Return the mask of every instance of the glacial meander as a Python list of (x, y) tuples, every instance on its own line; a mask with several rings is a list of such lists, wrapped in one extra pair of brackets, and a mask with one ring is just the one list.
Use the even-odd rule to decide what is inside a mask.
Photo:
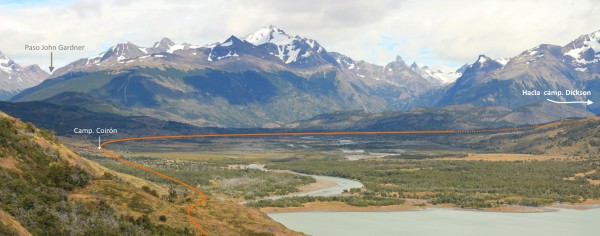
[[(294, 193), (286, 195), (272, 196), (263, 199), (273, 199), (271, 200), (279, 199), (284, 197), (303, 196), (331, 196), (340, 194), (344, 192), (344, 190), (349, 190), (353, 188), (361, 188), (364, 186), (361, 182), (354, 180), (336, 177), (325, 176), (313, 175), (309, 175), (290, 171), (290, 173), (298, 174), (299, 175), (310, 176), (314, 178), (318, 181), (325, 181), (334, 182), (336, 185), (308, 192)], [(263, 170), (264, 171), (271, 171), (264, 167), (264, 165), (255, 164), (251, 164), (247, 166), (247, 168)]]
[[(268, 214), (272, 219), (281, 223), (290, 229), (316, 236), (323, 235), (395, 235), (412, 236), (410, 235), (478, 236), (482, 235), (493, 236), (499, 235), (524, 236), (538, 235), (551, 236), (576, 235), (580, 236), (597, 235), (600, 230), (600, 205), (593, 208), (584, 210), (548, 207), (548, 211), (532, 213), (500, 212), (495, 212), (446, 208), (432, 208), (416, 210), (389, 212), (297, 212), (275, 213)], [(330, 196), (340, 194), (345, 190), (364, 187), (362, 183), (354, 180), (325, 176), (308, 175), (318, 179), (336, 182), (335, 186), (329, 187), (314, 191), (278, 196), (273, 196), (266, 199), (276, 199), (292, 196)], [(269, 171), (263, 165), (252, 164), (247, 167)], [(295, 172), (291, 172), (296, 174), (305, 175)]]

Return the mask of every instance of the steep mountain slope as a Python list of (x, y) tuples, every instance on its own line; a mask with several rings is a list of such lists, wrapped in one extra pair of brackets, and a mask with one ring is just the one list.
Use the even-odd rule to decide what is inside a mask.
[[(192, 235), (196, 232), (185, 218), (185, 211), (193, 197), (165, 197), (169, 192), (161, 186), (143, 180), (113, 172), (72, 152), (64, 146), (50, 132), (38, 129), (0, 112), (0, 220), (0, 230), (1, 234), (40, 235)], [(210, 235), (296, 235), (258, 211), (232, 202), (219, 201), (209, 198), (208, 203), (198, 209), (197, 220)]]
[(22, 66), (16, 63), (0, 51), (0, 101), (4, 101), (8, 100), (13, 96), (26, 89), (35, 86), (39, 84), (48, 77), (48, 74), (36, 65), (26, 66)]
[[(563, 47), (554, 45), (544, 44), (523, 52), (516, 56), (507, 60), (495, 60), (483, 55), (479, 56), (476, 62), (469, 66), (463, 74), (439, 101), (437, 105), (442, 106), (456, 104), (472, 104), (478, 106), (488, 106), (497, 105), (515, 108), (549, 99), (560, 101), (585, 100), (589, 99), (598, 100), (600, 93), (599, 79), (600, 37), (600, 30), (587, 35), (582, 36)], [(523, 96), (523, 90), (551, 91), (582, 90), (593, 91), (591, 96), (576, 95), (572, 96)], [(593, 112), (598, 112), (598, 104), (587, 107), (579, 105), (573, 106), (580, 109), (588, 109)]]
[[(384, 102), (380, 99), (371, 99), (364, 101), (353, 91), (351, 86), (337, 81), (335, 72), (316, 73), (308, 77), (302, 77), (289, 72), (279, 72), (273, 73), (257, 71), (235, 72), (208, 69), (184, 71), (172, 68), (163, 70), (137, 68), (114, 74), (110, 72), (96, 72), (73, 78), (63, 77), (51, 80), (41, 85), (45, 89), (34, 91), (18, 101), (43, 100), (59, 95), (63, 96), (62, 102), (70, 102), (65, 92), (77, 91), (98, 99), (106, 103), (114, 104), (138, 115), (143, 115), (207, 126), (256, 126), (275, 120), (288, 121), (333, 110), (354, 109), (363, 109), (363, 105), (372, 108), (382, 109)], [(85, 107), (94, 110), (92, 106)]]
[(0, 110), (25, 122), (30, 122), (41, 128), (53, 130), (60, 136), (76, 136), (73, 132), (74, 128), (104, 127), (117, 129), (119, 132), (110, 136), (113, 138), (158, 135), (170, 135), (200, 133), (213, 133), (217, 130), (213, 128), (200, 128), (186, 124), (169, 121), (164, 121), (149, 117), (143, 116), (121, 116), (113, 114), (93, 112), (81, 107), (69, 105), (59, 105), (47, 102), (32, 102), (14, 103), (0, 102)]
[[(400, 56), (397, 56), (395, 60), (383, 66), (374, 65), (362, 60), (358, 61), (344, 55), (337, 53), (331, 53), (336, 60), (344, 78), (348, 80), (354, 85), (361, 89), (368, 96), (377, 96), (381, 97), (387, 102), (388, 110), (403, 110), (421, 106), (430, 106), (437, 101), (439, 92), (445, 88), (441, 83), (441, 81), (435, 78), (425, 77), (414, 71), (406, 64)], [(362, 109), (371, 112), (373, 110), (366, 109)]]
[[(441, 81), (424, 78), (410, 69), (400, 58), (384, 67), (361, 61), (357, 61), (338, 53), (328, 52), (315, 40), (290, 35), (271, 25), (241, 38), (232, 36), (223, 42), (199, 47), (187, 44), (176, 44), (166, 38), (149, 48), (141, 47), (129, 43), (119, 44), (93, 58), (81, 59), (57, 70), (51, 79), (16, 96), (12, 101), (41, 101), (60, 95), (63, 99), (51, 101), (63, 104), (75, 104), (76, 99), (67, 97), (75, 92), (115, 108), (112, 112), (130, 115), (142, 115), (206, 126), (258, 127), (263, 126), (276, 127), (283, 123), (306, 118), (323, 113), (347, 110), (363, 110), (371, 112), (404, 109), (435, 104), (439, 91), (433, 96), (425, 94), (442, 89)], [(95, 111), (96, 107), (76, 104)]]

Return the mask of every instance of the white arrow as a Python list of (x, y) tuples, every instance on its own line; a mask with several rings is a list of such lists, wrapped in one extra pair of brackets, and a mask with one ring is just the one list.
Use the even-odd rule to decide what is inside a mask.
[(101, 142), (100, 137), (99, 135), (98, 142), (98, 149), (101, 150)]
[(594, 103), (593, 101), (592, 103), (592, 101), (588, 99), (587, 101), (570, 101), (566, 102), (556, 101), (549, 99), (546, 100), (548, 101), (559, 104), (583, 104), (590, 105)]

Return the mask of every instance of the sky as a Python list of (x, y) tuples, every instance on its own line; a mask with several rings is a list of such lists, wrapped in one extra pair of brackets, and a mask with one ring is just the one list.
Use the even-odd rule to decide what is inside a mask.
[(199, 45), (225, 41), (230, 35), (244, 36), (264, 26), (275, 25), (290, 34), (315, 39), (329, 51), (336, 51), (356, 59), (382, 65), (394, 60), (398, 54), (407, 64), (415, 61), (420, 65), (427, 65), (435, 69), (449, 70), (465, 63), (473, 63), (481, 53), (493, 58), (515, 56), (521, 52), (543, 43), (564, 45), (581, 35), (600, 30), (600, 1), (588, 0), (452, 0), (362, 0), (315, 0), (293, 1), (269, 0), (147, 0), (143, 1), (127, 0), (69, 0), (65, 1), (15, 0), (0, 0), (0, 50), (19, 64), (38, 64), (46, 69), (49, 63), (49, 52), (25, 51), (25, 45), (57, 44), (69, 44), (85, 45), (86, 50), (75, 52), (54, 52), (54, 66), (58, 67), (80, 58), (94, 56), (117, 43), (129, 41), (140, 46), (150, 46), (165, 36), (178, 43), (184, 42)]

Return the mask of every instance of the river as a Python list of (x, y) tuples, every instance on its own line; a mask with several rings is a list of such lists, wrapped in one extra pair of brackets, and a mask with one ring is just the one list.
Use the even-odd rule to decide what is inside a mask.
[[(490, 212), (469, 210), (434, 208), (421, 210), (390, 212), (303, 212), (273, 213), (269, 215), (272, 219), (281, 223), (291, 229), (315, 236), (324, 235), (398, 235), (409, 236), (413, 235), (476, 236), (484, 235), (489, 236), (504, 235), (519, 236), (542, 235), (547, 236), (580, 235), (585, 236), (600, 235), (600, 208), (581, 210), (558, 208), (551, 208), (555, 211), (532, 213)], [(364, 187), (362, 183), (354, 180), (326, 176), (308, 175), (316, 179), (335, 182), (335, 186), (312, 191), (279, 196), (273, 196), (266, 199), (275, 199), (292, 196), (330, 196), (340, 194), (345, 190)], [(252, 164), (247, 167), (267, 171), (263, 165)], [(304, 174), (293, 172), (300, 175)]]
[[(311, 191), (298, 193), (294, 193), (286, 195), (281, 195), (268, 197), (262, 199), (270, 199), (274, 200), (279, 199), (284, 197), (303, 196), (332, 196), (342, 194), (345, 190), (349, 190), (353, 188), (361, 188), (364, 186), (361, 182), (353, 180), (336, 177), (325, 176), (315, 175), (309, 175), (290, 171), (288, 172), (293, 173), (299, 175), (310, 176), (314, 178), (318, 181), (334, 182), (336, 185)], [(260, 164), (251, 164), (246, 167), (252, 169), (257, 169), (265, 171), (271, 171), (266, 169), (264, 165)]]
[(520, 213), (469, 211), (456, 209), (445, 209), (434, 208), (418, 211), (388, 212), (301, 212), (268, 214), (271, 218), (291, 229), (315, 236), (324, 235), (397, 235), (408, 236), (412, 235), (477, 236), (483, 235), (490, 236), (509, 235), (513, 236), (528, 235), (560, 236), (569, 235), (585, 236), (600, 235), (600, 208), (585, 210), (561, 209), (556, 211), (537, 213)]

